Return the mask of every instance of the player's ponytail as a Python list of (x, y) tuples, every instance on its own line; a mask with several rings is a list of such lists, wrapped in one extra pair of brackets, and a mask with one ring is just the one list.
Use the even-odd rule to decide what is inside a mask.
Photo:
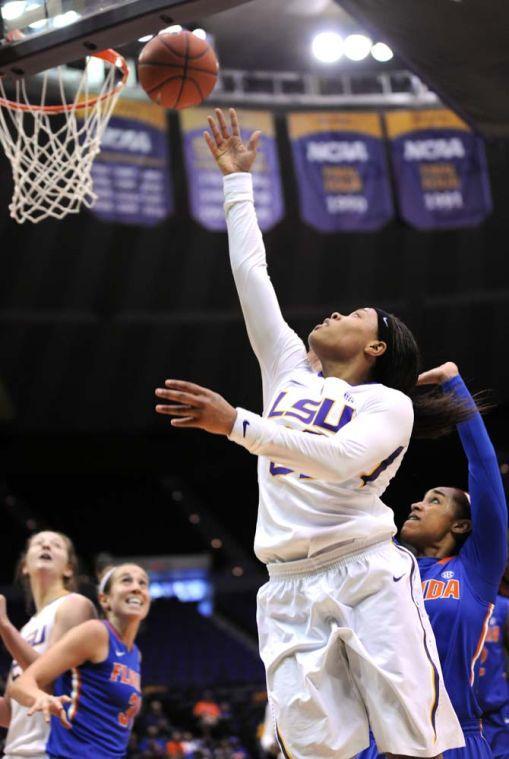
[[(377, 359), (371, 376), (372, 380), (401, 391), (411, 398), (414, 409), (414, 421), (413, 436), (417, 438), (437, 438), (452, 432), (456, 425), (471, 418), (476, 412), (486, 410), (490, 406), (478, 403), (474, 407), (469, 399), (458, 398), (453, 392), (445, 392), (439, 387), (421, 388), (416, 385), (421, 367), (420, 352), (416, 341), (411, 331), (402, 321), (392, 314), (386, 314), (384, 320), (384, 333), (378, 336), (387, 342), (387, 351)], [(386, 313), (378, 310), (379, 316)]]

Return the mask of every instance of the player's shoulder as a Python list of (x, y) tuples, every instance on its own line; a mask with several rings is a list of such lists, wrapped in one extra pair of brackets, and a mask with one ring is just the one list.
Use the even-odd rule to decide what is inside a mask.
[(86, 640), (93, 645), (107, 642), (109, 639), (109, 633), (104, 621), (97, 619), (89, 619), (71, 630), (77, 636)]
[(413, 405), (411, 399), (402, 392), (398, 390), (379, 383), (369, 383), (358, 387), (365, 406), (380, 408), (387, 408), (387, 410), (396, 410), (413, 417)]
[(90, 619), (95, 619), (97, 616), (96, 608), (90, 599), (78, 593), (69, 593), (62, 601), (56, 612), (56, 618), (59, 619), (71, 617), (81, 616), (83, 621)]

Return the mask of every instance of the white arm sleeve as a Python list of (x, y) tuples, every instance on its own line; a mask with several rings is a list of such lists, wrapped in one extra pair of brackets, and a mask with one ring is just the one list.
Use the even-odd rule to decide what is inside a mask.
[(266, 379), (270, 382), (283, 373), (291, 370), (307, 360), (307, 353), (303, 342), (288, 325), (282, 315), (273, 286), (268, 275), (264, 243), (258, 224), (254, 207), (252, 177), (250, 173), (236, 173), (224, 176), (225, 210), (229, 243), (230, 261), (250, 341)]
[(401, 394), (391, 399), (390, 405), (386, 399), (370, 401), (354, 419), (343, 427), (333, 436), (329, 437), (286, 428), (280, 424), (252, 413), (241, 408), (237, 408), (237, 417), (229, 439), (245, 447), (253, 454), (267, 457), (278, 464), (319, 480), (338, 483), (370, 473), (399, 448), (408, 446), (413, 424), (413, 411), (410, 399)]

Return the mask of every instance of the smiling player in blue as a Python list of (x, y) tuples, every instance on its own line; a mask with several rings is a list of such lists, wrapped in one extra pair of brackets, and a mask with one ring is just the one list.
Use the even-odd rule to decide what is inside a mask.
[[(121, 759), (126, 756), (129, 739), (135, 717), (141, 707), (140, 656), (135, 640), (140, 624), (147, 615), (150, 607), (149, 582), (146, 572), (137, 564), (123, 564), (110, 570), (103, 576), (99, 589), (99, 599), (106, 619), (90, 621), (76, 627), (34, 662), (13, 684), (12, 696), (29, 710), (29, 714), (42, 712), (47, 723), (53, 715), (49, 740), (46, 749), (49, 759)], [(43, 689), (54, 682), (54, 695), (49, 694)]]
[[(428, 490), (422, 501), (414, 503), (400, 533), (401, 540), (415, 549), (423, 586), (424, 603), (435, 635), (446, 688), (460, 722), (465, 737), (466, 747), (444, 752), (444, 759), (488, 759), (492, 754), (481, 730), (481, 710), (473, 687), (477, 668), (506, 560), (507, 507), (496, 455), (480, 415), (476, 413), (471, 419), (458, 425), (458, 432), (468, 461), (469, 494), (455, 487), (438, 486)], [(420, 384), (440, 384), (445, 391), (450, 391), (474, 403), (454, 363), (449, 362), (420, 376)], [(359, 755), (359, 759), (372, 759), (378, 755), (373, 742), (370, 749)]]
[[(476, 693), (479, 705), (482, 711), (483, 732), (489, 744), (495, 759), (501, 759), (509, 757), (509, 686), (507, 678), (507, 650), (509, 646), (509, 598), (499, 594), (496, 599), (494, 611), (490, 620), (488, 632), (483, 650), (480, 659), (480, 664), (475, 686)], [(506, 566), (506, 575), (509, 570)]]

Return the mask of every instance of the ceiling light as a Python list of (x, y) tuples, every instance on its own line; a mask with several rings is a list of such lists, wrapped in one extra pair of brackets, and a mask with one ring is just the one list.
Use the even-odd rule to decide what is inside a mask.
[(312, 42), (312, 52), (316, 59), (324, 63), (334, 63), (342, 57), (343, 51), (343, 41), (340, 35), (335, 32), (323, 32), (316, 35)]
[(150, 34), (149, 34), (137, 39), (139, 40), (137, 41), (143, 43), (147, 42), (152, 39), (154, 35)]
[(46, 19), (40, 19), (29, 24), (29, 28), (35, 30), (41, 29), (48, 25), (50, 20)]
[(26, 4), (25, 0), (12, 0), (4, 4), (1, 10), (1, 14), (4, 20), (10, 21), (19, 18), (23, 13), (25, 9)]
[(203, 40), (206, 40), (207, 36), (207, 34), (205, 30), (201, 28), (195, 28), (192, 33), (196, 36)]
[(360, 61), (364, 59), (369, 55), (372, 45), (372, 41), (367, 36), (360, 34), (352, 34), (345, 39), (344, 50), (345, 55), (352, 61)]
[(393, 52), (390, 47), (386, 44), (382, 42), (377, 42), (371, 49), (371, 54), (376, 61), (382, 62), (386, 62), (390, 60), (394, 57)]
[(178, 33), (182, 31), (182, 26), (177, 24), (178, 25), (172, 25), (162, 30), (158, 33), (163, 34), (174, 34)]
[(53, 20), (53, 26), (57, 28), (61, 28), (73, 23), (80, 18), (80, 14), (73, 10), (71, 10), (61, 14), (56, 15)]

